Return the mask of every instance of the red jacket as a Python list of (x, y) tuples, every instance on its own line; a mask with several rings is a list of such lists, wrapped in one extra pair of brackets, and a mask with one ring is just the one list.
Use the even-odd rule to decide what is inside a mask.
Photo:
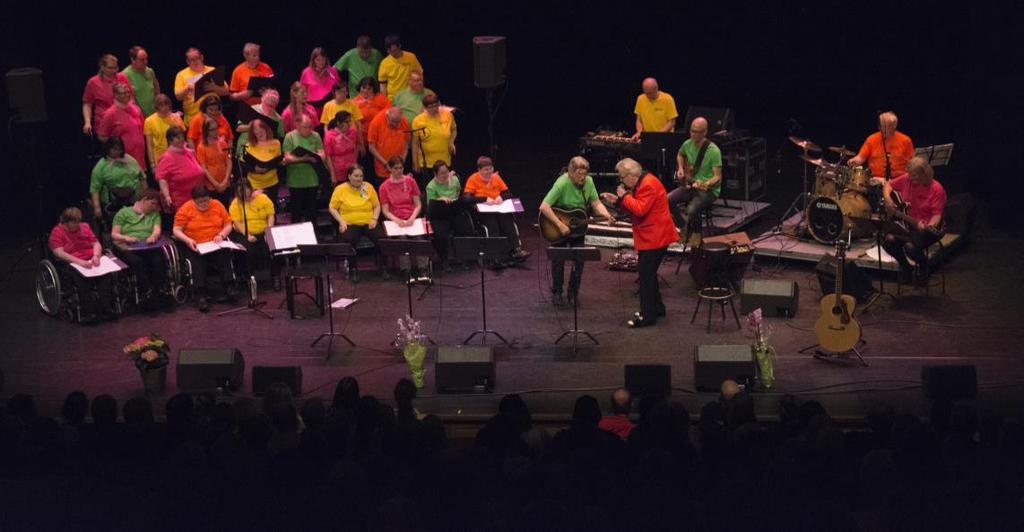
[(667, 192), (657, 177), (649, 173), (640, 178), (634, 190), (621, 199), (620, 205), (631, 213), (634, 245), (637, 251), (663, 248), (678, 240), (678, 234), (669, 210)]

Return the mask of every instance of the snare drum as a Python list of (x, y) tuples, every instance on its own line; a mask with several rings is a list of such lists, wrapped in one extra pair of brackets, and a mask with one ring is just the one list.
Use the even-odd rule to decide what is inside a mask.
[(805, 216), (808, 223), (808, 230), (817, 241), (828, 244), (832, 243), (851, 232), (854, 239), (868, 237), (870, 233), (866, 234), (851, 222), (850, 218), (870, 218), (870, 207), (865, 197), (861, 194), (849, 191), (842, 195), (838, 200), (832, 197), (820, 196), (813, 198), (806, 209)]
[(835, 165), (827, 164), (816, 167), (813, 194), (819, 196), (835, 197), (837, 189), (836, 185), (839, 175), (838, 169)]

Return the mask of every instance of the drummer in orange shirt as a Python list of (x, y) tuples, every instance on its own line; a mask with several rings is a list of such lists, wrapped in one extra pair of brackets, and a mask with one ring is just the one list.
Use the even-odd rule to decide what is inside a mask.
[(848, 160), (847, 164), (851, 166), (862, 166), (866, 161), (872, 175), (877, 178), (891, 179), (904, 173), (908, 162), (914, 155), (914, 148), (911, 138), (903, 133), (896, 130), (898, 122), (897, 114), (887, 110), (878, 116), (879, 131), (868, 136), (856, 156)]

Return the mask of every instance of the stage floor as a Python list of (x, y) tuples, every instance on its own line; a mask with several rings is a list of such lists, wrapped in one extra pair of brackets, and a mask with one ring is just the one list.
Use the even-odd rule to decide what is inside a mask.
[[(358, 284), (335, 280), (335, 296), (360, 298), (350, 309), (335, 314), (336, 326), (356, 342), (357, 348), (345, 349), (337, 343), (329, 360), (324, 343), (312, 348), (309, 344), (330, 326), (307, 305), (302, 310), (310, 318), (291, 320), (282, 305), (284, 292), (261, 292), (273, 320), (247, 312), (216, 318), (229, 305), (215, 304), (210, 314), (201, 314), (189, 303), (170, 313), (126, 315), (116, 322), (85, 327), (44, 316), (36, 305), (33, 284), (35, 270), (30, 256), (3, 282), (0, 330), (5, 348), (0, 364), (6, 376), (4, 398), (16, 392), (33, 394), (42, 411), (55, 414), (66, 393), (79, 388), (91, 396), (108, 392), (122, 401), (142, 393), (141, 378), (120, 347), (142, 334), (159, 333), (176, 349), (191, 347), (238, 347), (246, 361), (246, 383), (236, 396), (251, 396), (251, 367), (257, 365), (299, 365), (304, 370), (303, 397), (330, 398), (340, 377), (357, 375), (363, 391), (389, 400), (396, 380), (409, 374), (402, 355), (390, 345), (396, 333), (396, 320), (407, 312), (405, 284), (366, 273)], [(794, 319), (769, 318), (774, 331), (770, 341), (779, 352), (774, 391), (756, 394), (759, 413), (771, 417), (782, 393), (821, 400), (836, 417), (857, 417), (878, 400), (916, 414), (928, 413), (919, 385), (922, 364), (972, 364), (977, 367), (982, 401), (1015, 417), (1022, 402), (1024, 328), (1019, 321), (1024, 301), (1019, 275), (1024, 256), (1021, 241), (989, 232), (975, 235), (946, 266), (948, 295), (907, 293), (894, 302), (886, 298), (858, 318), (868, 342), (865, 354), (870, 367), (862, 367), (854, 360), (820, 361), (797, 351), (816, 342), (813, 328), (821, 295), (812, 265), (757, 259), (745, 278), (792, 280), (800, 284), (799, 311)], [(552, 344), (572, 323), (571, 307), (555, 308), (549, 303), (549, 269), (536, 234), (525, 231), (526, 247), (535, 253), (522, 267), (486, 272), (488, 326), (512, 342), (512, 346), (495, 345), (496, 391), (490, 394), (439, 395), (434, 390), (433, 350), (427, 360), (427, 385), (417, 402), (422, 411), (470, 421), (492, 414), (503, 393), (523, 393), (538, 418), (567, 419), (578, 394), (592, 393), (604, 403), (607, 392), (623, 383), (623, 365), (635, 363), (671, 364), (674, 396), (694, 414), (715, 395), (693, 392), (693, 352), (700, 344), (750, 344), (752, 335), (714, 314), (711, 334), (704, 333), (704, 312), (692, 326), (689, 321), (696, 303), (694, 284), (685, 267), (675, 276), (676, 262), (666, 262), (660, 270), (668, 316), (653, 327), (631, 331), (624, 323), (638, 307), (634, 273), (610, 271), (606, 265), (613, 251), (603, 250), (604, 262), (586, 265), (579, 326), (595, 335), (600, 345), (585, 345), (574, 357), (566, 344)], [(456, 345), (481, 326), (479, 272), (470, 268), (447, 275), (414, 303), (414, 314), (438, 345)], [(23, 251), (9, 242), (0, 252), (0, 271), (9, 271)], [(178, 390), (171, 370), (166, 396), (154, 398), (160, 414), (164, 400)]]

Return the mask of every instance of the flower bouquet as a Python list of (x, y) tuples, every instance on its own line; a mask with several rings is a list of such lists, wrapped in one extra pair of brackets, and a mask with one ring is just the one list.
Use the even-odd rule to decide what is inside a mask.
[(761, 308), (757, 308), (747, 315), (747, 326), (754, 336), (753, 349), (758, 366), (759, 380), (759, 388), (767, 390), (772, 388), (774, 381), (774, 360), (776, 353), (775, 349), (767, 343), (772, 331), (770, 324), (764, 322)]
[(160, 336), (153, 334), (139, 338), (124, 346), (123, 351), (135, 364), (143, 380), (144, 388), (147, 393), (161, 393), (165, 388), (167, 367), (169, 363), (169, 355), (170, 347)]
[(418, 388), (424, 388), (424, 365), (426, 353), (426, 347), (424, 343), (425, 336), (422, 332), (420, 322), (407, 315), (397, 320), (398, 328), (395, 345), (401, 347), (411, 373), (414, 384)]

